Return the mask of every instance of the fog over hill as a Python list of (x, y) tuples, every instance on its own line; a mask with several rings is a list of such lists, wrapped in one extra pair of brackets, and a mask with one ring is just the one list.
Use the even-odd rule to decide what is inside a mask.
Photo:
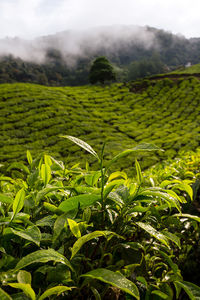
[[(26, 61), (35, 61), (39, 63), (44, 62), (46, 55), (46, 53), (49, 48), (59, 50), (64, 58), (65, 56), (67, 64), (73, 64), (75, 61), (75, 57), (85, 57), (100, 51), (102, 49), (109, 53), (113, 53), (124, 47), (127, 47), (131, 45), (140, 45), (146, 49), (159, 47), (159, 42), (154, 31), (148, 27), (130, 26), (111, 26), (107, 27), (100, 27), (87, 30), (72, 30), (62, 32), (52, 35), (37, 38), (33, 40), (26, 40), (18, 38), (6, 38), (0, 40), (0, 56), (12, 55), (20, 58)], [(68, 61), (69, 57), (71, 57), (71, 61)]]
[[(26, 81), (57, 85), (69, 84), (76, 85), (87, 83), (88, 73), (91, 62), (96, 56), (107, 56), (108, 58), (120, 72), (119, 80), (131, 80), (137, 77), (134, 70), (129, 69), (132, 64), (139, 61), (146, 66), (150, 60), (150, 64), (144, 74), (137, 75), (139, 77), (164, 72), (164, 70), (171, 70), (179, 66), (184, 66), (189, 62), (193, 64), (200, 62), (200, 38), (187, 39), (183, 36), (174, 34), (158, 29), (146, 26), (109, 26), (105, 27), (99, 27), (86, 30), (70, 30), (51, 35), (39, 37), (32, 40), (28, 40), (17, 38), (6, 38), (0, 40), (0, 82)], [(41, 81), (32, 77), (38, 77), (37, 71), (41, 75), (46, 77)], [(53, 77), (48, 74), (59, 74)], [(153, 68), (156, 63), (159, 68)], [(141, 70), (146, 68), (141, 64)], [(26, 66), (21, 63), (26, 61)], [(13, 66), (15, 70), (12, 70)]]

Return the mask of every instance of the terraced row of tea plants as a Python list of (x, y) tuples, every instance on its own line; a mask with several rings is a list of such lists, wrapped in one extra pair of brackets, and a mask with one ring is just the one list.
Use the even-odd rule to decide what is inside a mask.
[[(43, 150), (59, 159), (69, 161), (72, 153), (73, 161), (80, 157), (84, 158), (78, 161), (85, 162), (85, 152), (78, 152), (78, 147), (59, 137), (66, 134), (75, 136), (88, 141), (93, 146), (97, 145), (97, 150), (99, 150), (103, 142), (107, 141), (107, 155), (106, 159), (122, 150), (133, 146), (138, 143), (145, 142), (152, 142), (166, 151), (161, 152), (145, 161), (143, 165), (149, 165), (162, 158), (173, 157), (180, 151), (189, 149), (194, 150), (199, 146), (200, 130), (200, 83), (198, 79), (190, 78), (173, 81), (168, 79), (135, 82), (127, 84), (116, 84), (109, 86), (91, 86), (55, 88), (29, 84), (0, 84), (0, 161), (2, 162), (25, 159), (25, 155), (27, 148), (35, 155)], [(122, 166), (126, 163), (122, 161)]]
[[(87, 299), (108, 300), (124, 299), (151, 300), (200, 300), (199, 273), (200, 254), (199, 249), (200, 218), (196, 201), (199, 207), (197, 192), (200, 187), (199, 179), (200, 153), (193, 153), (172, 162), (168, 161), (165, 165), (158, 165), (143, 173), (137, 160), (133, 163), (137, 173), (134, 179), (116, 168), (114, 173), (110, 172), (111, 165), (132, 152), (142, 155), (146, 151), (152, 152), (159, 150), (151, 144), (138, 145), (131, 150), (125, 150), (105, 163), (103, 150), (99, 153), (89, 145), (76, 138), (68, 136), (69, 145), (73, 142), (87, 151), (98, 161), (99, 169), (82, 169), (76, 165), (70, 168), (48, 155), (41, 156), (39, 160), (33, 159), (31, 153), (27, 150), (27, 160), (23, 165), (17, 161), (9, 166), (5, 173), (0, 173), (0, 294), (0, 300), (55, 300), (68, 299), (83, 300)], [(12, 177), (12, 168), (19, 169), (18, 177)]]

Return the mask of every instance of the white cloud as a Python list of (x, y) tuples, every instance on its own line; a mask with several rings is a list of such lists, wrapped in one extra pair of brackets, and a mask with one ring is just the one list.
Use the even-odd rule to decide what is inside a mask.
[(166, 1), (160, 0), (0, 0), (0, 37), (11, 36), (17, 36), (31, 38), (36, 36), (49, 34), (68, 29), (80, 29), (98, 26), (118, 24), (124, 24), (147, 25), (160, 28), (171, 31), (175, 33), (182, 33), (188, 37), (193, 36), (200, 36), (200, 17), (199, 19), (200, 4), (200, 0), (170, 0)]

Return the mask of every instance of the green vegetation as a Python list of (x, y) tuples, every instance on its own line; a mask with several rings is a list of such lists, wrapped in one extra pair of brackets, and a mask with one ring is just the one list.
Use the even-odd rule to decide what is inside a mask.
[[(142, 162), (143, 167), (151, 165), (160, 160), (176, 156), (180, 151), (195, 150), (199, 145), (200, 128), (199, 124), (200, 118), (199, 114), (200, 82), (194, 78), (173, 80), (168, 79), (158, 80), (144, 80), (127, 84), (115, 84), (103, 87), (99, 86), (70, 87), (56, 88), (27, 84), (1, 84), (0, 89), (0, 159), (1, 163), (24, 160), (26, 150), (30, 150), (34, 156), (38, 154), (43, 150), (58, 159), (62, 159), (66, 162), (73, 162), (80, 161), (84, 167), (86, 157), (84, 151), (80, 152), (77, 146), (68, 143), (59, 137), (60, 134), (69, 134), (88, 141), (92, 147), (96, 146), (100, 152), (103, 140), (108, 141), (107, 145), (108, 153), (106, 159), (125, 149), (142, 142), (152, 142), (166, 151), (157, 153)], [(123, 159), (118, 167), (124, 168), (129, 165)], [(89, 162), (95, 162), (92, 157)]]
[(195, 65), (185, 68), (180, 68), (180, 70), (177, 70), (172, 73), (183, 74), (193, 74), (197, 73), (195, 74), (200, 74), (200, 64), (195, 64)]
[(151, 57), (147, 59), (137, 60), (139, 61), (133, 61), (128, 67), (128, 79), (131, 80), (135, 80), (139, 78), (143, 78), (151, 75), (165, 73), (166, 71), (165, 66), (162, 62), (159, 55), (157, 54), (155, 54)]
[[(136, 299), (140, 300), (183, 299), (197, 300), (200, 296), (199, 278), (194, 277), (200, 273), (188, 275), (187, 264), (193, 262), (193, 269), (198, 269), (200, 256), (198, 249), (199, 245), (199, 225), (200, 219), (194, 204), (198, 184), (200, 159), (199, 154), (191, 154), (168, 165), (164, 176), (164, 169), (161, 164), (143, 174), (136, 158), (146, 152), (151, 153), (159, 149), (151, 144), (141, 144), (120, 153), (107, 162), (104, 161), (104, 143), (100, 155), (89, 145), (81, 140), (71, 136), (64, 136), (69, 144), (73, 142), (91, 154), (99, 165), (99, 169), (91, 170), (87, 164), (87, 169), (82, 169), (75, 165), (71, 169), (47, 154), (38, 159), (33, 159), (31, 153), (27, 152), (27, 164), (13, 162), (5, 173), (0, 175), (0, 230), (1, 257), (0, 268), (0, 299), (30, 299), (35, 300), (52, 299)], [(117, 170), (110, 174), (111, 165), (126, 156), (134, 155), (136, 174), (136, 178), (128, 178), (127, 173)], [(195, 208), (193, 215), (189, 210), (188, 206)], [(128, 158), (131, 166), (133, 159)], [(191, 256), (195, 254), (195, 259)]]
[[(89, 84), (89, 71), (91, 66), (91, 62), (98, 56), (106, 56), (118, 72), (117, 73), (117, 79), (119, 82), (128, 81), (157, 73), (168, 72), (180, 67), (184, 67), (189, 62), (195, 64), (200, 62), (200, 39), (187, 39), (162, 30), (150, 27), (141, 27), (137, 28), (138, 38), (134, 29), (127, 27), (121, 30), (113, 27), (113, 31), (107, 30), (94, 34), (90, 37), (83, 37), (83, 32), (78, 32), (83, 39), (78, 42), (76, 39), (76, 32), (61, 33), (41, 38), (35, 42), (37, 43), (36, 48), (42, 43), (41, 50), (44, 56), (43, 62), (25, 61), (19, 58), (9, 55), (4, 57), (0, 57), (0, 83), (5, 83), (26, 82), (54, 86), (60, 86), (71, 85), (75, 86)], [(17, 38), (18, 48), (21, 42), (21, 49), (26, 48), (29, 43), (25, 43)], [(11, 45), (15, 46), (15, 40), (11, 40)], [(62, 50), (62, 44), (67, 46)], [(74, 45), (72, 49), (70, 45)], [(78, 54), (76, 48), (79, 49)], [(75, 54), (73, 50), (75, 48)]]
[(116, 80), (116, 75), (112, 66), (106, 57), (99, 57), (95, 59), (90, 69), (89, 78), (91, 84), (94, 84), (99, 82), (103, 85), (105, 81), (112, 81)]

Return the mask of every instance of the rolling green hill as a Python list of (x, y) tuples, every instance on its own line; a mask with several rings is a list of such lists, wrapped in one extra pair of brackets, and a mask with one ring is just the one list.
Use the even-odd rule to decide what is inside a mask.
[(180, 70), (175, 71), (172, 73), (183, 74), (200, 74), (200, 64), (195, 64), (191, 66)]
[(77, 162), (77, 158), (83, 157), (83, 164), (88, 156), (75, 145), (66, 140), (59, 137), (60, 134), (66, 134), (78, 137), (88, 142), (95, 150), (100, 151), (103, 141), (108, 140), (106, 152), (112, 155), (142, 142), (151, 142), (164, 149), (165, 153), (161, 152), (147, 161), (149, 165), (165, 157), (174, 157), (180, 150), (194, 150), (199, 146), (200, 134), (200, 81), (192, 76), (187, 78), (151, 80), (143, 80), (126, 84), (115, 84), (110, 86), (54, 87), (47, 87), (30, 84), (0, 84), (0, 162), (2, 163), (25, 159), (27, 148), (34, 155), (42, 150), (56, 157), (69, 161), (73, 152), (73, 160)]

